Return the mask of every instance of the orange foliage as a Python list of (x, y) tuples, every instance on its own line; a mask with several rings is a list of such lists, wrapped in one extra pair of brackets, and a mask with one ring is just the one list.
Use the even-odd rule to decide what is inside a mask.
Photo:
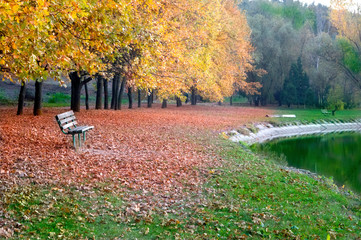
[(0, 65), (8, 69), (8, 78), (12, 72), (20, 81), (37, 80), (45, 80), (49, 77), (57, 78), (62, 83), (61, 76), (67, 76), (69, 71), (85, 72), (91, 75), (113, 69), (116, 60), (131, 52), (137, 52), (136, 56), (129, 58), (129, 61), (115, 67), (123, 74), (127, 76), (128, 85), (144, 89), (157, 89), (160, 98), (168, 98), (175, 95), (181, 96), (182, 92), (187, 92), (194, 86), (202, 96), (212, 101), (222, 101), (224, 97), (230, 96), (238, 85), (249, 88), (245, 82), (246, 72), (252, 70), (252, 47), (250, 43), (250, 31), (244, 13), (240, 11), (234, 0), (215, 1), (211, 0), (200, 1), (196, 0), (164, 0), (160, 1), (146, 0), (106, 0), (102, 1), (84, 0), (58, 0), (16, 1), (0, 0)]

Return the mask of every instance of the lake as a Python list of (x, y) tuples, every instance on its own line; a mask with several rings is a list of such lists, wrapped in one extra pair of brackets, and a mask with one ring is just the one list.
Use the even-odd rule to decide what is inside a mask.
[(331, 134), (320, 136), (309, 136), (296, 138), (280, 139), (265, 143), (261, 145), (261, 149), (265, 151), (270, 151), (285, 157), (289, 165), (297, 168), (306, 169), (327, 177), (333, 177), (335, 183), (341, 186), (344, 185), (356, 192), (361, 193), (361, 135), (356, 133), (341, 133), (337, 134)]

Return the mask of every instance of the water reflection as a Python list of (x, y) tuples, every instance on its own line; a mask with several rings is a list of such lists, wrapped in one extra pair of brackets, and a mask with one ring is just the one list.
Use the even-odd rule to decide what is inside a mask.
[(357, 192), (361, 192), (361, 135), (356, 133), (343, 133), (341, 134), (331, 134), (323, 136), (313, 136), (297, 138), (277, 140), (263, 144), (261, 148), (265, 150), (275, 152), (286, 157), (288, 164), (295, 167), (305, 169), (330, 177), (332, 176), (335, 182), (340, 185), (345, 185)]

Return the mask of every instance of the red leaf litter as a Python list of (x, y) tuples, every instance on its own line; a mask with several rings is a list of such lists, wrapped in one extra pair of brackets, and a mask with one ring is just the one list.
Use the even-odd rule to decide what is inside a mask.
[(192, 106), (188, 105), (178, 108), (172, 105), (162, 110), (158, 104), (152, 108), (124, 109), (120, 111), (108, 110), (83, 110), (75, 114), (81, 125), (93, 125), (94, 129), (88, 132), (86, 142), (79, 151), (75, 151), (70, 135), (66, 135), (61, 132), (55, 120), (55, 115), (69, 110), (65, 108), (54, 108), (44, 109), (42, 116), (31, 116), (32, 110), (27, 108), (23, 116), (16, 116), (16, 108), (0, 108), (0, 183), (9, 185), (27, 181), (39, 184), (90, 185), (102, 182), (112, 182), (131, 189), (142, 189), (146, 191), (161, 192), (168, 191), (175, 188), (180, 189), (185, 185), (192, 187), (201, 183), (200, 169), (217, 166), (219, 159), (206, 139), (217, 137), (222, 130), (233, 129), (245, 123), (263, 119), (271, 110), (252, 108), (216, 106), (217, 105)]

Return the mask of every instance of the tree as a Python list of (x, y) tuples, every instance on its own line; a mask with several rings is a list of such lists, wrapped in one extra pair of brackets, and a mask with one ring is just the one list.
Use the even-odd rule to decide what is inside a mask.
[(332, 23), (337, 29), (340, 35), (338, 38), (343, 54), (343, 61), (339, 61), (339, 66), (343, 69), (347, 76), (355, 82), (360, 89), (361, 87), (361, 69), (360, 65), (361, 61), (361, 36), (360, 32), (361, 26), (361, 9), (359, 4), (358, 6), (356, 1), (346, 0), (333, 0), (332, 3), (331, 19)]
[(11, 74), (15, 75), (18, 81), (25, 82), (31, 79), (45, 81), (49, 76), (58, 80), (60, 84), (64, 84), (63, 78), (69, 71), (78, 73), (69, 75), (72, 85), (72, 108), (75, 112), (80, 110), (80, 90), (83, 85), (82, 81), (84, 75), (92, 75), (105, 69), (104, 58), (112, 58), (116, 57), (114, 49), (129, 43), (132, 29), (125, 25), (133, 16), (132, 9), (147, 1), (137, 1), (131, 4), (126, 4), (126, 1), (117, 1), (107, 0), (99, 2), (92, 1), (61, 0), (49, 1), (39, 0), (37, 1), (14, 1), (4, 2), (0, 10), (1, 39), (0, 44), (0, 64), (9, 71), (4, 76), (12, 78)]
[(289, 107), (292, 105), (290, 104), (297, 104), (298, 101), (297, 96), (297, 92), (296, 88), (292, 82), (290, 81), (285, 81), (285, 84), (284, 89), (282, 95), (283, 102)]
[(21, 83), (21, 87), (18, 100), (18, 106), (17, 115), (21, 115), (23, 114), (23, 110), (24, 102), (26, 91), (26, 84), (23, 80)]
[[(131, 2), (123, 0), (86, 1), (68, 0), (57, 0), (51, 1), (40, 0), (36, 1), (6, 1), (0, 11), (0, 26), (2, 30), (0, 42), (0, 65), (9, 70), (8, 77), (14, 74), (18, 81), (28, 81), (28, 79), (44, 81), (49, 77), (57, 79), (60, 84), (65, 84), (63, 77), (70, 77), (72, 91), (71, 110), (80, 111), (80, 96), (82, 87), (97, 74), (103, 75), (108, 79), (117, 74), (124, 77), (121, 86), (131, 88), (151, 91), (155, 89), (162, 100), (175, 96), (183, 99), (183, 94), (195, 86), (197, 93), (210, 100), (222, 101), (223, 97), (233, 94), (235, 83), (245, 83), (246, 72), (252, 69), (252, 47), (250, 43), (250, 33), (244, 13), (240, 11), (233, 0), (218, 1), (176, 0), (165, 0), (158, 2), (151, 0), (136, 0)], [(117, 95), (119, 83), (114, 85), (115, 91), (113, 98), (113, 107), (120, 105), (122, 91)]]
[(341, 87), (339, 86), (335, 86), (337, 87), (332, 88), (329, 93), (327, 97), (327, 108), (331, 109), (332, 111), (332, 115), (334, 116), (336, 111), (345, 109), (344, 108), (344, 103), (342, 99), (343, 95), (343, 92)]
[(306, 99), (307, 95), (306, 94), (309, 87), (309, 80), (308, 76), (303, 70), (302, 62), (300, 56), (297, 61), (296, 70), (294, 78), (295, 86), (296, 86), (298, 105), (304, 105), (305, 107)]
[(249, 74), (249, 81), (254, 82), (258, 82), (263, 86), (260, 90), (260, 98), (262, 105), (272, 102), (274, 94), (283, 84), (283, 82), (290, 68), (291, 63), (295, 61), (298, 53), (295, 51), (299, 49), (294, 46), (298, 45), (298, 33), (293, 29), (292, 24), (283, 19), (277, 18), (271, 18), (258, 14), (248, 16), (249, 22), (252, 29), (252, 42), (254, 43), (256, 50), (255, 55), (256, 67), (263, 69), (268, 73), (260, 76), (253, 74)]
[(162, 53), (162, 58), (166, 61), (161, 61), (157, 68), (156, 76), (163, 79), (161, 84), (146, 85), (147, 88), (154, 89), (154, 85), (157, 85), (157, 91), (162, 99), (174, 96), (182, 98), (184, 92), (195, 92), (205, 98), (214, 101), (222, 101), (223, 97), (232, 95), (234, 91), (234, 82), (245, 82), (246, 72), (252, 69), (252, 58), (251, 54), (253, 49), (250, 43), (250, 33), (244, 13), (238, 10), (234, 1), (229, 0), (218, 2), (209, 0), (202, 2), (194, 0), (188, 1), (179, 1), (167, 1), (167, 7), (164, 13), (164, 19), (166, 19), (166, 33), (162, 37), (159, 49)]

